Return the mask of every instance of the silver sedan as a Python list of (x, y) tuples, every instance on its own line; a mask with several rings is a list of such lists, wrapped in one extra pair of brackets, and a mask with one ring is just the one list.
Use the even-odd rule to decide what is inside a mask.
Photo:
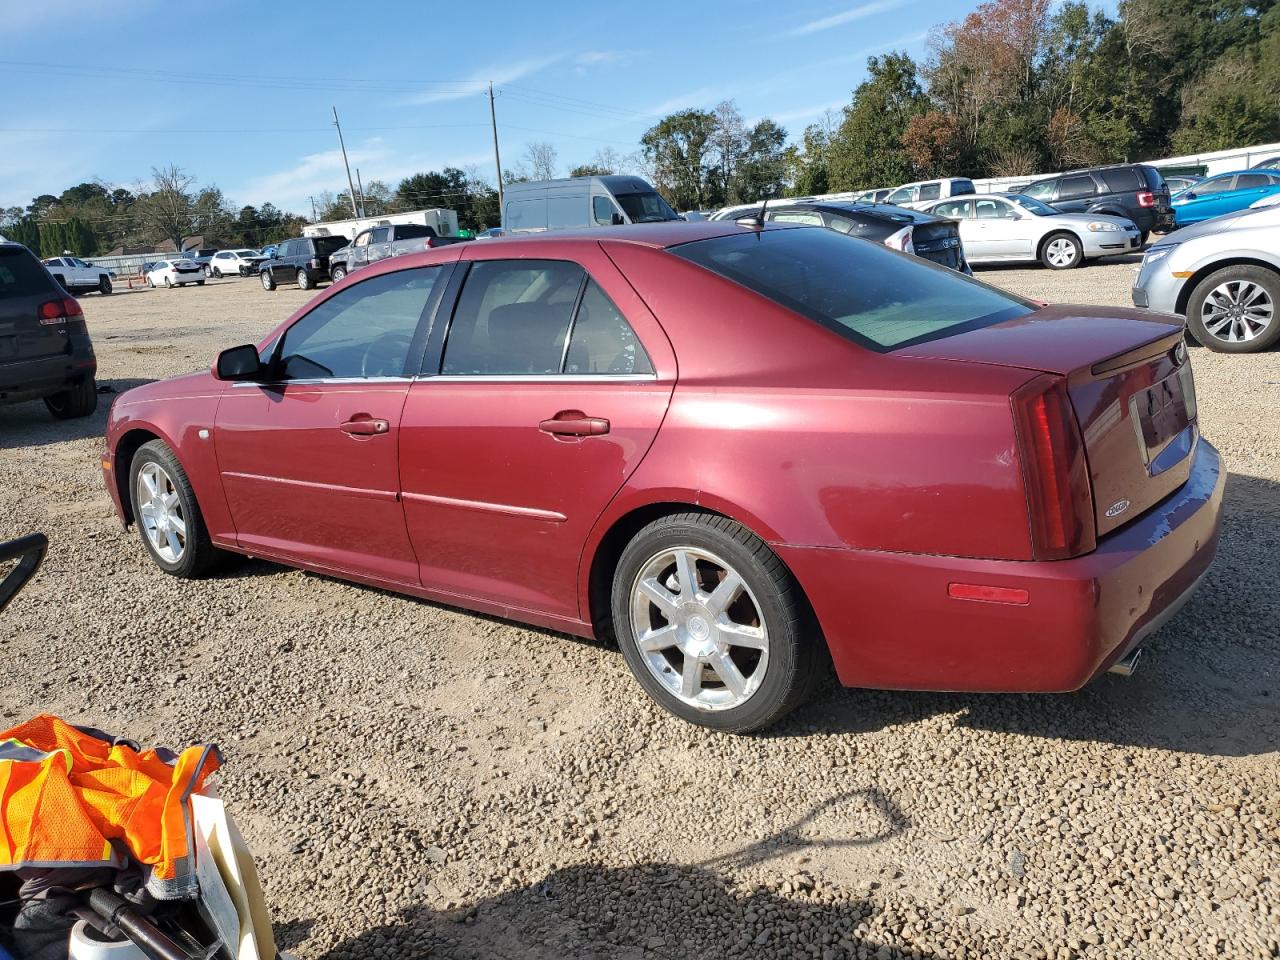
[(1235, 212), (1177, 230), (1147, 250), (1131, 294), (1135, 306), (1186, 316), (1189, 330), (1200, 343), (1218, 352), (1241, 353), (1262, 351), (1280, 341), (1280, 205)]
[(972, 264), (1027, 261), (1038, 261), (1050, 269), (1069, 269), (1080, 265), (1086, 260), (1134, 252), (1141, 248), (1141, 236), (1136, 224), (1125, 218), (1105, 215), (1064, 213), (1034, 198), (1014, 193), (961, 195), (925, 207), (929, 213), (958, 221), (966, 260)]

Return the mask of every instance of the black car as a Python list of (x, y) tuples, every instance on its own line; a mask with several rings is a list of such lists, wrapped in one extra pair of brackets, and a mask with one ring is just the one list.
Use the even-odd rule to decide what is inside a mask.
[(313, 289), (318, 283), (330, 280), (330, 256), (349, 243), (344, 236), (294, 238), (280, 243), (271, 256), (259, 265), (259, 274), (264, 290), (274, 290), (279, 284), (296, 283), (302, 289)]
[[(972, 273), (965, 259), (958, 226), (955, 221), (919, 211), (893, 205), (855, 201), (834, 201), (801, 198), (765, 204), (766, 221), (790, 222), (822, 226), (856, 237), (882, 243), (893, 249), (904, 251), (967, 274)], [(732, 209), (716, 215), (713, 219), (743, 220), (759, 217), (760, 206)]]
[(86, 416), (94, 412), (97, 402), (95, 375), (97, 363), (80, 304), (56, 283), (51, 274), (25, 246), (0, 240), (0, 405), (42, 398), (50, 412), (59, 419)]
[(1174, 221), (1169, 188), (1156, 168), (1146, 164), (1125, 164), (1092, 168), (1064, 173), (1034, 182), (1019, 192), (1048, 204), (1065, 213), (1083, 213), (1124, 217), (1138, 226), (1144, 245), (1151, 231), (1165, 232), (1172, 229)]

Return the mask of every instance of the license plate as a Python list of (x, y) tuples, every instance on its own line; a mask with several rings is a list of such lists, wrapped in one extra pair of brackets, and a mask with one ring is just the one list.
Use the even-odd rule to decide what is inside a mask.
[(1154, 453), (1186, 427), (1189, 421), (1180, 376), (1175, 373), (1153, 386), (1137, 393), (1130, 400), (1131, 410), (1140, 426), (1143, 441), (1149, 454)]

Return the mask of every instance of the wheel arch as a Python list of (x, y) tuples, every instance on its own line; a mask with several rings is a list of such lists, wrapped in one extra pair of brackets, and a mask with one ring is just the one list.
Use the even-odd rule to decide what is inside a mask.
[(1259, 258), (1240, 255), (1214, 261), (1199, 268), (1183, 284), (1179, 291), (1175, 307), (1176, 313), (1185, 318), (1190, 299), (1196, 288), (1205, 278), (1219, 270), (1235, 266), (1250, 266), (1266, 269), (1280, 278), (1280, 265)]
[(1074, 230), (1064, 227), (1058, 227), (1050, 230), (1041, 237), (1037, 245), (1036, 254), (1037, 259), (1043, 257), (1044, 249), (1050, 240), (1057, 236), (1064, 235), (1071, 237), (1080, 246), (1082, 259), (1083, 258), (1084, 246), (1083, 240)]
[(132, 510), (132, 500), (129, 489), (129, 477), (133, 460), (140, 448), (147, 443), (154, 440), (160, 440), (172, 447), (168, 440), (159, 433), (146, 427), (134, 427), (125, 432), (116, 442), (114, 457), (114, 479), (120, 500), (121, 509), (127, 526), (134, 521)]

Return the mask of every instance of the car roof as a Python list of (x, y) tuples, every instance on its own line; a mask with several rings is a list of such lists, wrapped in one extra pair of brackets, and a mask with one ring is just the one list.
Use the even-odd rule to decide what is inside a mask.
[(1251, 168), (1241, 170), (1221, 172), (1207, 177), (1204, 179), (1216, 179), (1222, 177), (1233, 176), (1247, 174), (1261, 174), (1275, 176), (1280, 175), (1280, 172), (1269, 168)]
[(741, 233), (744, 227), (735, 220), (703, 221), (672, 221), (604, 227), (547, 231), (536, 233), (509, 234), (494, 239), (503, 247), (485, 245), (487, 249), (507, 249), (514, 244), (597, 243), (604, 240), (621, 241), (657, 248), (663, 248), (700, 240)]

